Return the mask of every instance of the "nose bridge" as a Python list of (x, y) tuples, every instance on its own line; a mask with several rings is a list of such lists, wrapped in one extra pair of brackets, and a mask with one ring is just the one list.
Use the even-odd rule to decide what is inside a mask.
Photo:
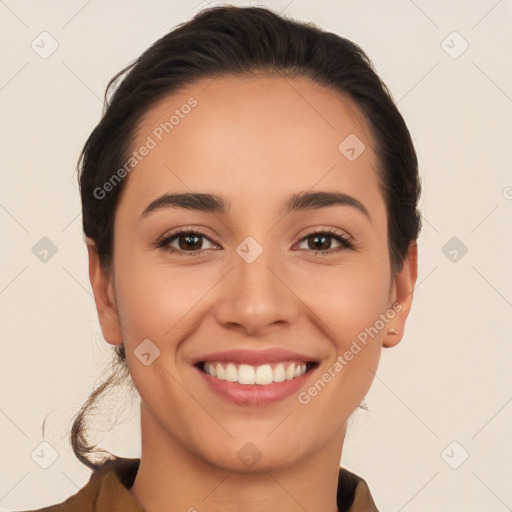
[(272, 249), (268, 244), (269, 237), (266, 237), (263, 243), (258, 242), (254, 237), (249, 236), (240, 243), (236, 250), (237, 256), (234, 260), (236, 281), (240, 286), (235, 285), (237, 288), (238, 301), (249, 301), (254, 302), (253, 309), (260, 302), (264, 305), (270, 306), (273, 301), (276, 305), (282, 292), (281, 288), (282, 284), (276, 276), (276, 271), (273, 267), (279, 267), (277, 260), (278, 256), (277, 251)]
[[(248, 331), (255, 332), (275, 323), (287, 323), (292, 321), (296, 308), (294, 295), (286, 286), (284, 276), (280, 276), (279, 252), (269, 247), (265, 247), (253, 237), (249, 236), (237, 246), (233, 259), (233, 269), (228, 279), (220, 305), (217, 311), (219, 321), (225, 323), (235, 323), (241, 325)], [(270, 237), (264, 237), (267, 242)]]
[[(243, 286), (239, 287), (241, 291), (253, 291), (259, 294), (264, 294), (269, 293), (271, 289), (276, 288), (276, 277), (274, 268), (276, 265), (276, 252), (269, 249), (265, 249), (260, 245), (251, 237), (240, 244), (236, 251), (239, 259), (235, 258), (235, 268), (237, 279)], [(273, 297), (277, 294), (272, 293)]]

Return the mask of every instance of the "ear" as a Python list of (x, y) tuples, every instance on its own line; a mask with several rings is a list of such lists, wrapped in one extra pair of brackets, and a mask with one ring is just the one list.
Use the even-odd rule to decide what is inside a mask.
[(115, 303), (113, 280), (112, 276), (102, 267), (95, 243), (90, 238), (86, 237), (86, 242), (89, 260), (89, 277), (93, 291), (99, 321), (103, 335), (106, 341), (114, 345), (120, 345), (122, 342), (122, 331), (118, 313)]
[(394, 308), (396, 315), (387, 324), (384, 337), (382, 343), (384, 347), (388, 348), (397, 345), (402, 339), (405, 329), (405, 323), (411, 308), (414, 290), (417, 278), (417, 244), (414, 240), (409, 246), (408, 253), (404, 261), (402, 269), (395, 277), (392, 284), (390, 296), (391, 300), (391, 304), (395, 304)]

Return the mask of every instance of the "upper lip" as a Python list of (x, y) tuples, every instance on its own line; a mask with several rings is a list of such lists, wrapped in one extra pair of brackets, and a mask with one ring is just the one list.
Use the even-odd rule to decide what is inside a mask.
[(270, 349), (254, 351), (242, 349), (228, 350), (210, 353), (194, 359), (192, 364), (208, 361), (230, 361), (252, 365), (259, 365), (267, 363), (275, 363), (287, 360), (301, 361), (305, 363), (310, 362), (316, 362), (315, 358), (304, 355), (290, 350), (278, 348), (272, 348)]

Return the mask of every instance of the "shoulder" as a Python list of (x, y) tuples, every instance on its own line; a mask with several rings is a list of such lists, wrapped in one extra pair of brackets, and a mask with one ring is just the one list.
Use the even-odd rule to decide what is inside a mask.
[(356, 474), (351, 472), (345, 468), (340, 467), (338, 484), (337, 499), (339, 512), (379, 512), (376, 506), (367, 483), (363, 478)]
[(119, 458), (106, 461), (100, 468), (92, 472), (88, 482), (76, 493), (60, 503), (38, 509), (23, 511), (27, 512), (143, 512), (129, 490), (132, 485), (141, 459)]

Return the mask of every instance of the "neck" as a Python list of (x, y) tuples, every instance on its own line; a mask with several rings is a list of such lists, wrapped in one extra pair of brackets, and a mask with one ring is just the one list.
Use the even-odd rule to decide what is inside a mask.
[(171, 436), (142, 406), (141, 415), (142, 449), (139, 469), (133, 485), (130, 490), (145, 511), (178, 510), (193, 512), (204, 510), (211, 512), (275, 512), (294, 512), (308, 510), (323, 510), (327, 512), (338, 512), (336, 500), (341, 454), (345, 430), (337, 438), (326, 443), (320, 451), (304, 457), (287, 466), (272, 467), (245, 472), (217, 466), (184, 446), (183, 442)]

